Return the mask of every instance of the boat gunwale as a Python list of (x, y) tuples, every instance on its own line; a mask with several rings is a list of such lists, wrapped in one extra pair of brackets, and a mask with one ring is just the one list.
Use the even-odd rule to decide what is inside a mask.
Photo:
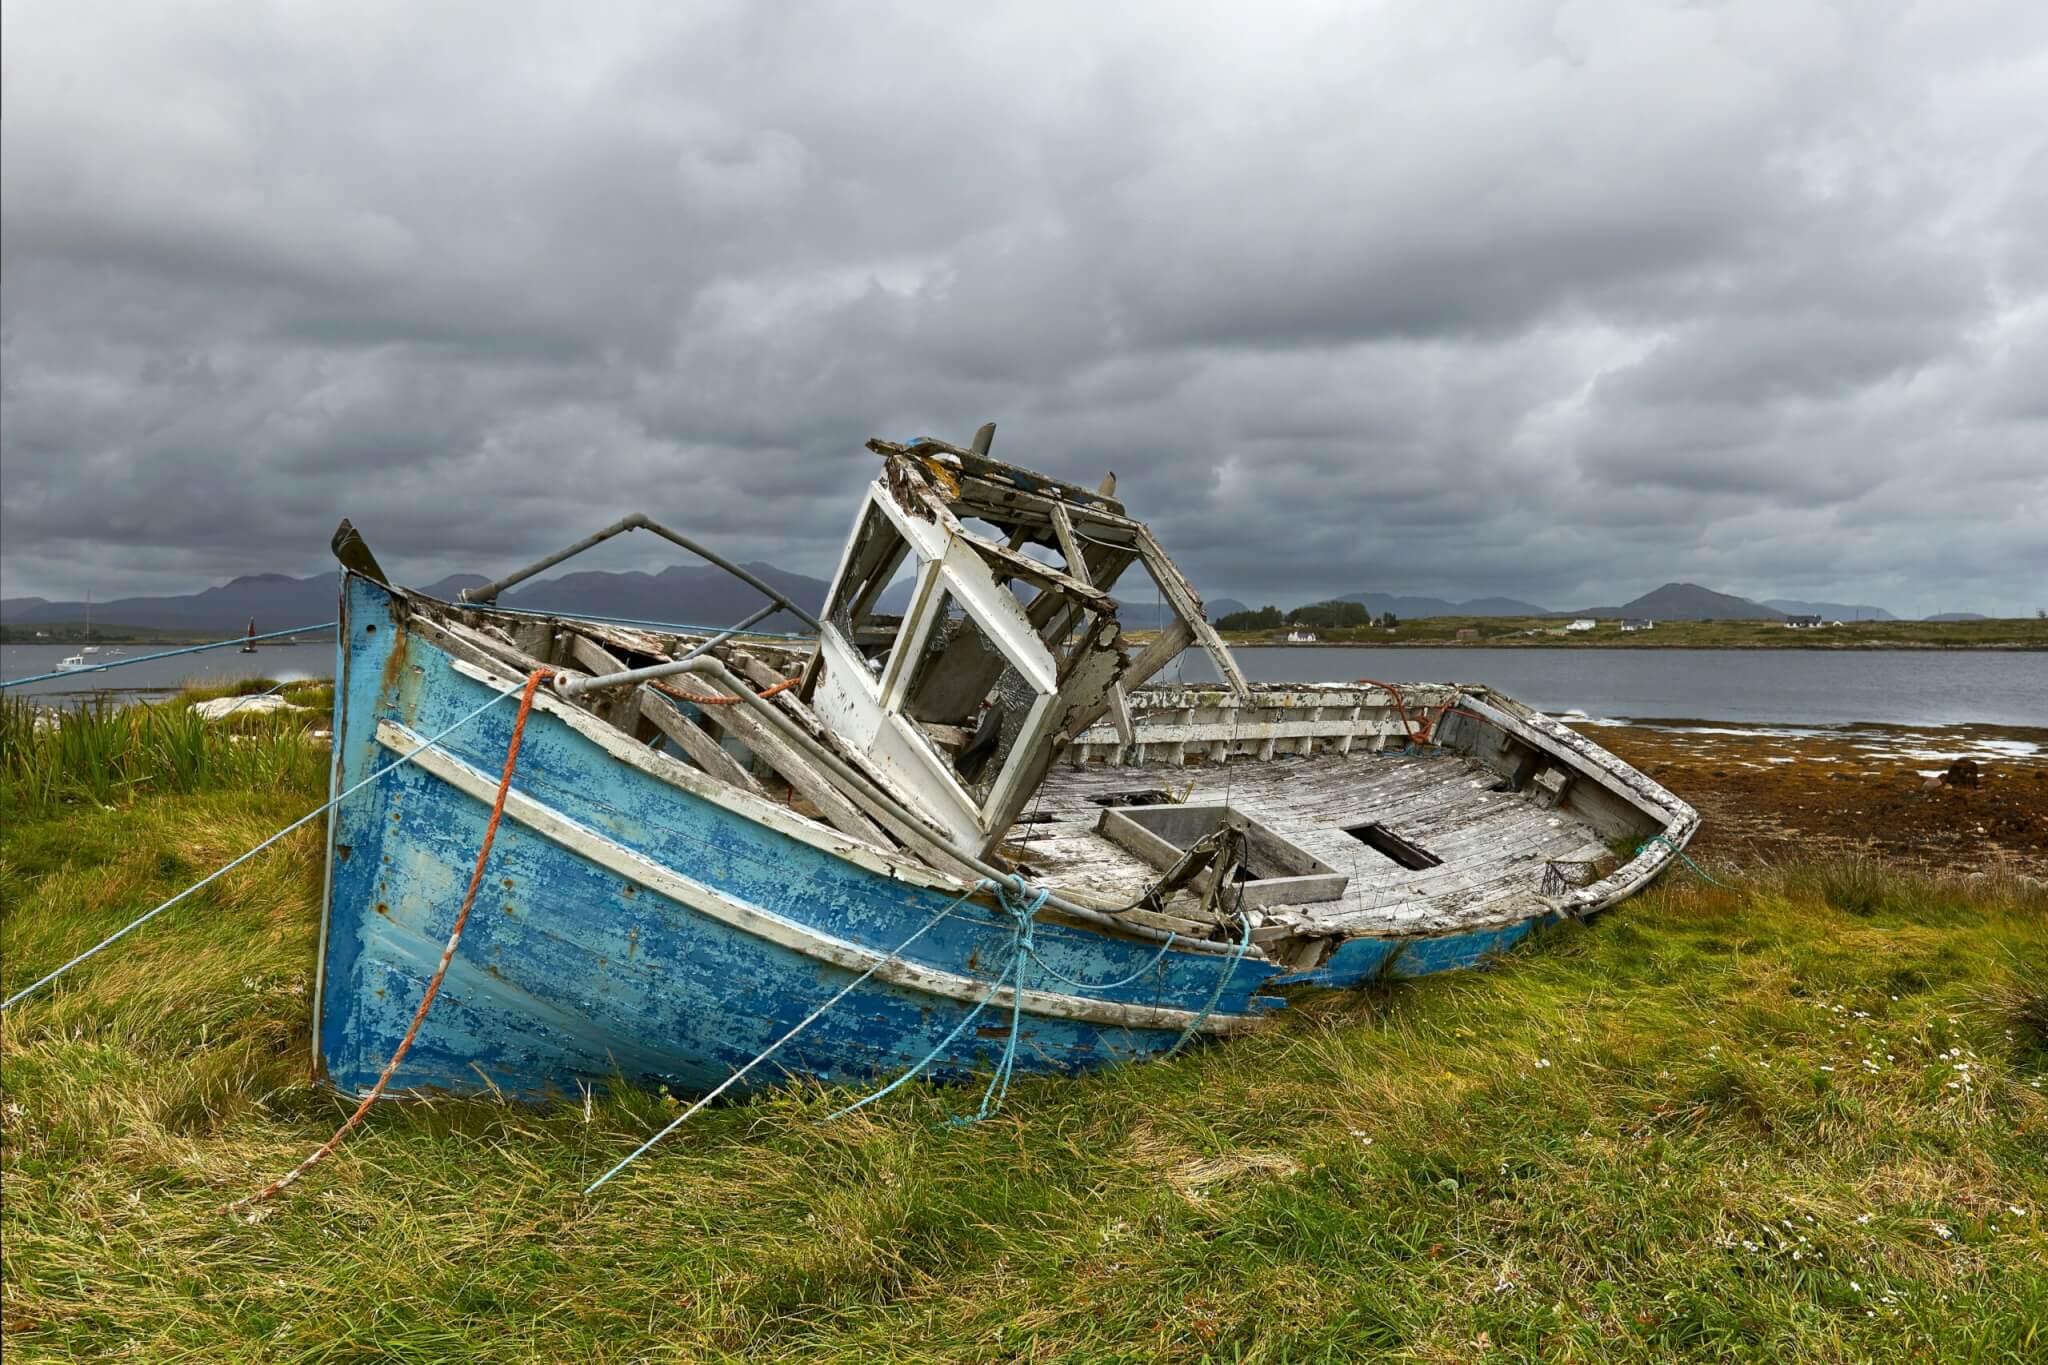
[[(534, 708), (556, 717), (618, 759), (648, 775), (834, 857), (897, 881), (956, 895), (972, 894), (982, 879), (958, 877), (927, 865), (886, 853), (867, 843), (752, 793), (710, 780), (672, 756), (631, 742), (613, 725), (543, 690), (535, 693)], [(1082, 920), (1050, 905), (1039, 912), (1039, 919), (1098, 934), (1158, 945), (1170, 935), (1149, 926), (1116, 922), (1112, 910), (1097, 910), (1102, 920)], [(1268, 959), (1258, 946), (1240, 950), (1237, 944), (1182, 935), (1174, 938), (1175, 949), (1199, 956), (1220, 956), (1237, 953), (1254, 962)], [(450, 667), (465, 676), (502, 690), (517, 683), (467, 660), (450, 657)]]
[[(1329, 936), (1336, 944), (1360, 939), (1415, 940), (1449, 937), (1559, 914), (1583, 918), (1633, 895), (1679, 857), (1699, 827), (1697, 811), (1653, 779), (1570, 728), (1483, 684), (1429, 684), (1448, 689), (1482, 712), (1480, 719), (1560, 760), (1661, 824), (1637, 855), (1600, 880), (1557, 897), (1534, 892), (1513, 908), (1450, 926), (1387, 933), (1363, 927)], [(868, 870), (931, 889), (961, 894), (974, 882), (884, 849), (756, 795), (710, 778), (671, 755), (633, 743), (607, 721), (544, 690), (536, 694), (535, 706), (557, 716), (613, 756), (656, 778)], [(501, 690), (518, 682), (442, 647), (453, 671)], [(1157, 943), (1166, 935), (1146, 925), (1064, 921), (1075, 927)], [(1375, 685), (1273, 682), (1254, 685), (1261, 692), (1377, 690)], [(1228, 942), (1182, 937), (1176, 945), (1198, 954), (1219, 955), (1232, 950)], [(461, 614), (490, 612), (494, 608), (446, 603), (408, 590), (391, 588), (397, 598), (424, 600)], [(583, 618), (555, 612), (548, 619), (575, 623)], [(439, 624), (422, 617), (414, 621), (441, 635)], [(1246, 955), (1256, 961), (1271, 956), (1256, 946)]]
[[(965, 1003), (1008, 1009), (1015, 999), (1024, 1013), (1135, 1030), (1156, 1031), (1188, 1029), (1215, 1036), (1232, 1036), (1264, 1025), (1265, 1015), (1208, 1013), (1030, 988), (1022, 990), (909, 960), (818, 930), (795, 919), (741, 899), (677, 870), (558, 810), (515, 785), (507, 790), (505, 816), (571, 853), (730, 928), (829, 965), (853, 972), (874, 969), (874, 978), (903, 989)], [(499, 780), (402, 723), (387, 717), (378, 719), (375, 742), (395, 754), (415, 753), (412, 763), (439, 781), (484, 806), (494, 800)], [(1225, 971), (1236, 974), (1235, 961)]]

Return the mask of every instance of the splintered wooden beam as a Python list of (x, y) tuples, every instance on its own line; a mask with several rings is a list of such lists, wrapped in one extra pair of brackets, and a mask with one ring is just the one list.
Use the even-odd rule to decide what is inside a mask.
[[(1047, 512), (1070, 573), (1094, 587), (1094, 580), (1089, 569), (1086, 556), (1077, 539), (1068, 510), (1063, 504), (1053, 503)], [(1109, 712), (1121, 740), (1125, 745), (1134, 742), (1134, 730), (1123, 683), (1119, 682), (1110, 687)]]
[(1087, 567), (1086, 558), (1077, 541), (1071, 519), (1064, 505), (1055, 503), (1049, 507), (1049, 517), (1069, 574), (1092, 587), (1093, 583)]
[[(571, 655), (595, 676), (625, 671), (628, 665), (600, 644), (573, 630), (567, 641)], [(640, 703), (641, 689), (635, 688), (606, 703), (604, 718), (629, 736), (636, 736), (641, 712)]]
[(748, 791), (766, 795), (758, 779), (725, 750), (716, 738), (701, 728), (666, 696), (643, 686), (640, 692), (641, 714), (663, 732), (689, 758), (708, 774)]
[[(976, 875), (947, 844), (944, 835), (937, 827), (908, 822), (855, 787), (838, 789), (907, 849), (935, 866)], [(855, 749), (822, 722), (814, 711), (792, 691), (781, 692), (769, 702), (785, 713), (822, 746), (883, 791), (894, 791), (890, 783), (876, 772), (865, 754)], [(782, 675), (761, 660), (744, 653), (735, 653), (730, 663), (734, 669), (764, 691), (785, 680)]]
[[(1184, 651), (1194, 638), (1192, 628), (1183, 620), (1177, 618), (1165, 627), (1133, 660), (1121, 677), (1125, 689), (1134, 691)], [(1082, 708), (1062, 727), (1061, 735), (1068, 740), (1080, 734), (1114, 706), (1114, 693), (1093, 706)]]
[(545, 660), (483, 632), (463, 622), (450, 618), (436, 621), (423, 615), (414, 617), (414, 624), (459, 641), (470, 650), (496, 661), (501, 665), (510, 664), (523, 674), (552, 666)]
[(1032, 583), (1042, 588), (1062, 592), (1091, 611), (1102, 612), (1113, 610), (1113, 604), (1107, 595), (1068, 573), (1056, 570), (1019, 552), (972, 535), (961, 528), (964, 541), (987, 561), (994, 570)]
[[(742, 703), (704, 709), (706, 719), (743, 743), (747, 749), (775, 771), (799, 795), (817, 809), (822, 817), (837, 829), (885, 849), (894, 847), (889, 837), (842, 792), (830, 777)], [(691, 675), (691, 686), (711, 695), (728, 695), (725, 688), (709, 676)]]
[(1241, 698), (1249, 698), (1252, 692), (1227, 646), (1206, 620), (1202, 603), (1147, 527), (1140, 525), (1138, 532), (1144, 562), (1175, 611), (1189, 626), (1217, 668), (1220, 676)]

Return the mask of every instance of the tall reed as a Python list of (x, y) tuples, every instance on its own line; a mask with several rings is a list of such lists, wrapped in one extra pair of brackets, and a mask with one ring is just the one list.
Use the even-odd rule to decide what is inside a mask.
[(111, 805), (144, 791), (185, 793), (226, 788), (273, 789), (316, 785), (326, 765), (327, 749), (309, 736), (307, 712), (234, 715), (212, 723), (179, 701), (157, 704), (121, 703), (103, 696), (71, 711), (53, 711), (23, 697), (0, 701), (0, 809), (15, 817), (41, 817), (69, 804)]

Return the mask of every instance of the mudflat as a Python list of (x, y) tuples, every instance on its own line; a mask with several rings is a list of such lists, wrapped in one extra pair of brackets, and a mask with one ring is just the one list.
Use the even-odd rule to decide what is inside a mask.
[(1704, 824), (1692, 850), (1696, 856), (1747, 862), (1864, 854), (1933, 872), (2013, 871), (2048, 877), (2048, 728), (1977, 725), (1914, 727), (1863, 724), (1828, 727), (1750, 726), (1702, 721), (1580, 726), (1588, 736), (1696, 805)]

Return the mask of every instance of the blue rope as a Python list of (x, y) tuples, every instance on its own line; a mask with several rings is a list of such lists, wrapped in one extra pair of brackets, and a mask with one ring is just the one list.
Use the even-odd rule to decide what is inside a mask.
[[(889, 1083), (825, 1117), (828, 1123), (882, 1099), (927, 1070), (981, 1014), (1007, 984), (1012, 994), (1010, 1025), (1005, 1045), (975, 1113), (950, 1117), (949, 1126), (965, 1126), (985, 1120), (1002, 1105), (1012, 1081), (1022, 1033), (1022, 998), (1027, 964), (1035, 963), (1042, 971), (1084, 992), (1100, 992), (1130, 984), (1158, 966), (1176, 938), (1171, 932), (1157, 954), (1139, 970), (1114, 982), (1086, 983), (1052, 968), (1038, 952), (1035, 941), (1035, 917), (1049, 899), (1050, 889), (1033, 889), (1013, 872), (1007, 881), (984, 879), (976, 887), (995, 890), (1000, 908), (1011, 919), (1012, 947), (986, 994), (933, 1049)], [(1207, 1001), (1164, 1056), (1174, 1056), (1214, 1013), (1225, 987), (1250, 946), (1251, 922), (1244, 916), (1242, 936), (1233, 948)]]
[(1243, 932), (1204, 1007), (1163, 1056), (1169, 1059), (1176, 1055), (1215, 1010), (1225, 986), (1250, 947), (1251, 921), (1249, 915), (1241, 915)]
[(250, 636), (244, 635), (209, 643), (139, 656), (118, 659), (74, 669), (53, 671), (0, 682), (0, 690), (35, 682), (107, 670), (139, 663), (209, 651), (254, 640), (260, 641), (314, 631), (335, 628), (339, 622), (330, 622)]
[[(898, 957), (913, 943), (949, 916), (977, 890), (992, 884), (985, 880), (958, 896), (916, 931), (823, 1003), (752, 1059), (736, 1070), (721, 1084), (697, 1101), (587, 1187), (583, 1192), (588, 1195), (614, 1177), (787, 1043), (814, 1023), (841, 1000)], [(971, 1013), (960, 1029), (975, 1016)]]
[[(1049, 890), (1039, 890), (1034, 897), (1022, 879), (1012, 874), (1017, 899), (1013, 902), (1011, 885), (986, 878), (977, 883), (976, 889), (994, 889), (1000, 906), (1013, 920), (1013, 950), (982, 999), (933, 1049), (890, 1083), (825, 1117), (827, 1123), (870, 1105), (889, 1094), (923, 1072), (946, 1051), (993, 1000), (995, 995), (1014, 978), (1010, 1037), (989, 1088), (984, 1095), (981, 1110), (970, 1123), (986, 1117), (999, 1083), (1005, 1095), (1021, 1029), (1022, 967), (1029, 954), (1034, 916), (1050, 896)], [(1029, 900), (1020, 910), (1017, 902)]]
[(1692, 871), (1709, 884), (1732, 891), (1738, 889), (1712, 877), (1687, 855), (1679, 845), (1663, 833), (1658, 833), (1640, 845), (1635, 852), (1639, 855), (1654, 844), (1661, 842), (1668, 846)]
[(519, 692), (523, 682), (496, 694), (491, 699), (394, 761), (378, 769), (191, 886), (135, 919), (87, 950), (0, 1002), (0, 1012), (8, 1009), (38, 989), (109, 946), (126, 935), (314, 819), (352, 794), (413, 759), (499, 703)]
[(1085, 982), (1062, 973), (1047, 962), (1042, 955), (1033, 952), (1033, 960), (1043, 972), (1085, 993), (1096, 993), (1120, 988), (1131, 984), (1158, 966), (1172, 946), (1177, 937), (1177, 932), (1169, 931), (1167, 938), (1157, 954), (1142, 967), (1128, 976), (1115, 981), (1098, 983)]
[(1035, 916), (1051, 895), (1049, 888), (1041, 888), (1033, 895), (1020, 876), (1012, 874), (1019, 902), (1030, 896), (1028, 903), (1020, 905), (1012, 900), (1009, 886), (997, 884), (998, 901), (1015, 922), (1016, 946), (1012, 956), (1012, 1018), (1005, 1048), (976, 1113), (970, 1118), (954, 1117), (950, 1122), (956, 1127), (985, 1120), (1007, 1096), (1021, 1036), (1021, 1000), (1024, 988), (1024, 967), (1036, 954), (1034, 934)]
[(1420, 745), (1411, 742), (1400, 749), (1384, 749), (1370, 752), (1374, 757), (1387, 758), (1412, 756), (1431, 757), (1441, 757), (1445, 751), (1444, 746), (1436, 744)]
[(931, 1052), (896, 1079), (873, 1093), (828, 1115), (823, 1122), (830, 1122), (865, 1107), (889, 1094), (919, 1074), (947, 1048), (985, 1008), (1001, 985), (1000, 978), (991, 987), (989, 992)]

